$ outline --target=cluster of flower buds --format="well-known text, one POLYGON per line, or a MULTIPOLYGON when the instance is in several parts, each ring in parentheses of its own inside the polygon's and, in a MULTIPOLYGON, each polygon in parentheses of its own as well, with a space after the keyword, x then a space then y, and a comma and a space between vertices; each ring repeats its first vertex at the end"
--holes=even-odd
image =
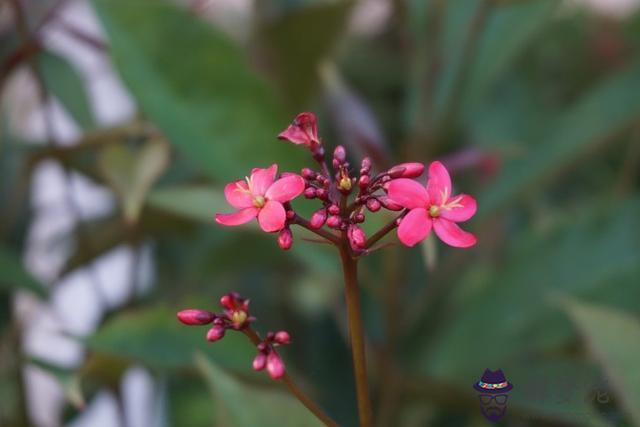
POLYGON ((354 256, 365 255, 377 238, 369 242, 360 224, 365 221, 367 212, 375 213, 383 209, 400 212, 392 227, 383 231, 398 227, 398 239, 407 246, 413 246, 426 238, 432 229, 447 244, 457 247, 468 247, 475 244, 475 237, 459 228, 457 222, 465 221, 475 214, 476 202, 472 197, 465 195, 452 196, 451 181, 448 172, 442 163, 435 161, 429 166, 427 186, 414 181, 424 173, 424 164, 416 162, 402 163, 378 173, 372 173, 372 161, 367 156, 362 160, 358 174, 353 170, 344 147, 339 145, 335 148, 330 162, 326 162, 322 141, 318 136, 315 114, 306 112, 298 115, 288 128, 278 135, 279 138, 307 148, 320 169, 303 168, 300 174, 284 173, 277 179, 277 165, 265 169, 255 168, 246 179, 233 182, 224 187, 228 203, 239 211, 229 214, 216 214, 216 221, 223 225, 233 226, 243 224, 255 218, 264 232, 278 232, 277 242, 280 248, 287 250, 294 244, 291 225, 296 224, 306 227, 332 242, 347 241, 354 256), (299 217, 289 203, 301 194, 307 199, 315 199, 322 204, 307 221, 299 217), (325 225, 329 230, 320 231, 325 225))
POLYGON ((239 293, 233 292, 221 296, 220 303, 224 309, 222 313, 217 314, 206 310, 196 309, 188 309, 180 311, 177 315, 178 319, 183 323, 187 325, 203 325, 212 324, 206 335, 207 340, 211 342, 217 341, 223 338, 227 329, 241 330, 247 327, 255 318, 250 316, 249 311, 249 300, 240 297, 239 293))
POLYGON ((266 369, 269 375, 275 380, 280 379, 285 373, 285 367, 283 362, 276 350, 275 347, 291 343, 289 332, 283 331, 277 332, 268 332, 264 340, 261 341, 257 346, 258 353, 253 362, 253 370, 260 371, 266 369))
MULTIPOLYGON (((249 313, 249 300, 242 298, 236 291, 221 296, 220 303, 224 309, 220 314, 200 309, 187 309, 176 313, 179 321, 187 325, 212 325, 206 335, 206 339, 212 343, 223 338, 228 329, 247 332, 258 340, 257 336, 250 328, 250 323, 256 320, 249 313)), ((258 354, 253 362, 253 368, 257 371, 265 369, 273 379, 279 379, 285 374, 285 365, 274 347, 290 343, 290 334, 284 330, 276 333, 269 332, 264 339, 256 344, 258 354)))

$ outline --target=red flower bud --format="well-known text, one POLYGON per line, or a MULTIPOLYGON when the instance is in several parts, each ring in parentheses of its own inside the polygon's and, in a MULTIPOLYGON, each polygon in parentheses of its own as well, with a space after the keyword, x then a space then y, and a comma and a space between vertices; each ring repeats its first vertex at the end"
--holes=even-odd
POLYGON ((316 197, 316 189, 313 187, 309 187, 304 190, 304 197, 308 199, 312 199, 316 197))
POLYGON ((397 168, 402 168, 405 170, 398 176, 391 176, 394 178, 415 178, 420 176, 424 171, 424 166, 422 163, 414 162, 407 162, 409 163, 404 163, 397 165, 390 169, 390 171, 397 168))
POLYGON ((340 211, 340 209, 337 205, 333 204, 334 205, 330 205, 328 209, 329 214, 334 215, 339 215, 340 211))
POLYGON ((332 215, 328 217, 326 222, 329 227, 332 228, 336 229, 340 227, 342 222, 342 218, 336 215, 332 215))
POLYGON ((285 372, 285 368, 284 364, 279 356, 275 351, 272 351, 268 354, 267 359, 266 368, 271 378, 275 380, 279 379, 283 376, 285 372))
POLYGON ((376 199, 387 209, 393 211, 399 211, 403 209, 403 207, 399 205, 392 200, 390 199, 386 196, 380 196, 376 199))
POLYGON ((263 370, 265 368, 267 361, 267 356, 263 353, 259 353, 254 359, 252 365, 254 370, 259 371, 263 370))
POLYGON ((292 233, 289 228, 283 228, 279 233, 277 240, 279 247, 284 250, 287 250, 291 248, 293 241, 293 237, 292 233))
POLYGON ((287 344, 290 342, 290 336, 288 332, 284 331, 280 331, 275 334, 274 341, 277 343, 282 345, 287 344))
POLYGON ((369 157, 366 157, 362 160, 361 165, 361 174, 367 174, 370 172, 372 164, 371 165, 371 161, 369 157))
POLYGON ((206 338, 208 341, 213 342, 217 341, 223 338, 225 334, 225 327, 215 325, 207 332, 206 338))
POLYGON ((334 160, 337 162, 338 166, 343 164, 346 160, 346 152, 343 146, 339 145, 335 148, 333 155, 334 160))
POLYGON ((369 175, 361 175, 359 179, 359 186, 362 188, 366 187, 369 183, 370 182, 370 178, 369 175))
POLYGON ((301 172, 301 176, 306 179, 311 180, 315 178, 316 174, 314 171, 308 168, 303 168, 301 172))
POLYGON ((381 203, 375 198, 371 198, 367 200, 366 205, 367 209, 372 212, 377 212, 381 207, 381 203))
POLYGON ((187 325, 204 325, 213 322, 216 317, 214 313, 204 310, 194 309, 186 309, 177 313, 178 320, 187 325))
POLYGON ((348 230, 347 233, 351 246, 354 250, 358 250, 364 248, 366 244, 366 236, 363 230, 359 226, 355 225, 351 225, 348 230))
POLYGON ((328 196, 328 193, 326 189, 320 188, 321 189, 316 189, 316 197, 322 200, 326 200, 328 196))
POLYGON ((315 229, 320 229, 325 223, 327 218, 327 214, 326 209, 322 208, 313 213, 310 219, 310 226, 315 229))

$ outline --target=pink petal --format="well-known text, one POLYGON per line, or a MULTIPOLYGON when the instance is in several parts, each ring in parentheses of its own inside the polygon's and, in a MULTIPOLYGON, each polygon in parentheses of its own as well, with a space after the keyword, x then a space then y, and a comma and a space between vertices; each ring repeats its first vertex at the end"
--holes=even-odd
POLYGON ((295 144, 301 144, 310 145, 310 140, 307 134, 298 126, 290 125, 287 129, 279 134, 278 138, 282 140, 287 140, 295 144))
POLYGON ((274 200, 280 202, 286 202, 295 198, 303 192, 305 188, 305 183, 303 178, 298 175, 292 174, 283 177, 274 182, 267 190, 265 196, 269 200, 274 200))
POLYGON ((264 232, 273 232, 281 230, 284 226, 286 217, 285 210, 283 206, 280 202, 269 200, 260 211, 258 215, 258 222, 264 232))
POLYGON ((475 245, 477 241, 474 235, 461 229, 458 225, 453 222, 443 218, 436 218, 433 222, 434 231, 441 240, 449 245, 454 247, 465 248, 475 245))
POLYGON ((251 183, 251 188, 253 195, 264 196, 267 190, 274 182, 277 171, 278 165, 274 164, 268 168, 264 169, 260 168, 253 168, 250 179, 251 183))
POLYGON ((406 208, 412 209, 417 208, 425 208, 429 203, 429 197, 425 188, 417 182, 410 179, 402 178, 393 180, 388 183, 388 197, 394 202, 406 208))
POLYGON ((244 224, 248 222, 254 218, 258 215, 259 209, 254 207, 249 207, 230 214, 222 214, 218 213, 215 217, 215 221, 219 224, 227 226, 234 226, 244 224))
POLYGON ((240 209, 254 206, 253 205, 253 198, 248 188, 247 182, 243 180, 240 180, 230 183, 225 186, 224 191, 225 196, 228 203, 235 208, 240 209))
POLYGON ((450 177, 448 171, 442 163, 438 161, 434 161, 429 165, 428 179, 427 186, 426 186, 430 199, 433 204, 440 205, 446 202, 452 193, 452 186, 450 177))
POLYGON ((441 217, 454 222, 460 222, 468 220, 476 213, 477 207, 476 200, 470 196, 465 194, 461 194, 454 197, 450 198, 446 205, 442 206, 440 209, 440 215, 441 217))
POLYGON ((433 221, 424 208, 417 208, 411 210, 402 220, 399 226, 397 234, 400 241, 407 246, 412 247, 427 237, 431 229, 433 221))
POLYGON ((304 112, 297 115, 293 122, 285 131, 281 132, 278 136, 279 139, 287 140, 295 144, 303 144, 309 146, 319 142, 317 134, 317 120, 315 114, 308 112, 304 112))

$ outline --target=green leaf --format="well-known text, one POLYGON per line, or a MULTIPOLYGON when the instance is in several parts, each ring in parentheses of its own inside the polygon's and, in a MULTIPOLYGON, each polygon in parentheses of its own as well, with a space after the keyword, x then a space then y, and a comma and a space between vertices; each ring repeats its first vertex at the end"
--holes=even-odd
POLYGON ((6 247, 0 245, 0 290, 12 291, 20 289, 26 290, 43 299, 48 296, 48 290, 39 282, 34 279, 24 268, 21 260, 19 256, 6 247))
POLYGON ((92 336, 87 339, 87 346, 91 350, 140 362, 153 367, 168 369, 185 367, 191 364, 195 350, 204 352, 225 367, 241 370, 250 369, 254 350, 243 334, 230 331, 221 342, 210 343, 205 339, 207 327, 184 326, 176 318, 177 309, 157 307, 121 312, 107 322, 92 336))
POLYGON ((213 218, 216 212, 220 212, 229 209, 222 192, 209 186, 197 185, 192 185, 188 186, 177 186, 159 189, 153 191, 149 194, 147 202, 150 206, 197 221, 212 224, 213 218))
POLYGON ((622 405, 631 416, 634 425, 640 425, 640 367, 637 363, 640 359, 640 320, 635 316, 610 308, 569 300, 564 303, 566 310, 586 342, 592 354, 602 365, 613 386, 622 405))
POLYGON ((429 374, 450 378, 463 378, 484 367, 503 363, 521 355, 556 350, 574 338, 567 321, 563 319, 555 303, 558 294, 601 300, 607 298, 609 294, 617 294, 621 300, 637 300, 640 296, 640 288, 631 285, 640 272, 640 201, 635 200, 615 206, 608 206, 604 213, 600 212, 583 217, 572 215, 565 225, 549 228, 545 234, 538 231, 517 237, 518 245, 509 249, 503 266, 493 274, 476 277, 472 274, 456 288, 457 292, 441 303, 434 314, 435 318, 446 316, 446 322, 440 321, 432 341, 424 349, 422 365, 429 374))
POLYGON ((465 98, 476 100, 503 74, 544 29, 551 20, 552 16, 558 5, 556 0, 542 0, 540 1, 529 1, 495 7, 488 19, 486 27, 478 46, 478 50, 468 77, 469 79, 465 98))
POLYGON ((140 147, 133 148, 120 144, 114 144, 104 147, 100 154, 99 161, 99 167, 106 180, 112 187, 120 199, 124 217, 127 222, 132 223, 137 222, 141 210, 147 193, 153 184, 166 168, 169 162, 169 148, 163 141, 149 140, 140 147))
POLYGON ((244 384, 227 374, 210 360, 199 352, 196 356, 196 364, 202 374, 209 385, 219 410, 219 423, 231 427, 288 427, 321 426, 322 424, 299 402, 291 396, 275 390, 264 390, 244 384))
POLYGON ((172 143, 191 161, 211 176, 226 181, 248 174, 252 167, 263 167, 276 162, 285 168, 300 167, 294 156, 302 156, 304 151, 276 140, 276 136, 292 119, 283 115, 281 106, 273 93, 249 67, 240 50, 223 35, 191 14, 166 1, 94 0, 96 9, 109 38, 112 55, 122 76, 144 113, 162 129, 172 143))
POLYGON ((52 92, 82 129, 87 130, 95 127, 95 123, 92 111, 85 88, 85 83, 74 67, 64 58, 54 53, 47 51, 43 51, 37 57, 39 67, 47 89, 52 92))
POLYGON ((328 59, 336 43, 342 34, 354 1, 350 0, 341 0, 328 2, 316 2, 304 7, 294 7, 289 9, 281 16, 276 19, 264 19, 258 34, 259 41, 264 44, 270 54, 276 77, 284 92, 289 97, 293 108, 297 110, 305 106, 313 92, 318 86, 318 68, 321 61, 328 59))
POLYGON ((563 170, 578 160, 591 149, 614 138, 634 124, 640 116, 640 97, 635 95, 640 89, 640 61, 615 74, 583 97, 560 119, 558 127, 552 131, 526 155, 506 165, 502 172, 487 192, 478 198, 481 202, 479 207, 481 215, 485 215, 513 200, 524 195, 537 184, 551 179, 563 170))

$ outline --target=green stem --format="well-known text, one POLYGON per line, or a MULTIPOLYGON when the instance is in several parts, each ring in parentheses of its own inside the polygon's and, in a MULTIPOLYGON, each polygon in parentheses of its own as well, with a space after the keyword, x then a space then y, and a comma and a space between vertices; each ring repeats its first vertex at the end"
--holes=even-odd
POLYGON ((353 360, 359 418, 361 427, 368 427, 372 426, 372 414, 371 405, 366 367, 364 334, 361 311, 359 289, 357 275, 357 260, 352 258, 349 251, 348 242, 345 235, 342 243, 339 247, 342 262, 345 286, 345 295, 353 360))

